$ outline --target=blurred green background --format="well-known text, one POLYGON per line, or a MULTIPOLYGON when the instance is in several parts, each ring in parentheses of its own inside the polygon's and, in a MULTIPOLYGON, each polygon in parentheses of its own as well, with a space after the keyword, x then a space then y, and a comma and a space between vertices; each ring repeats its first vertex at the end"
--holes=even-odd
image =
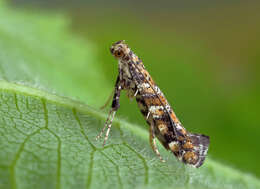
MULTIPOLYGON (((70 24, 70 31, 86 40, 91 42, 95 47, 95 55, 100 65, 100 69, 112 91, 117 73, 117 63, 109 53, 109 45, 118 40, 125 39, 134 52, 144 61, 145 66, 165 95, 185 127, 190 131, 209 135, 211 139, 209 154, 214 159, 244 171, 251 172, 260 178, 260 165, 258 161, 260 155, 259 146, 260 129, 259 125, 260 119, 259 113, 260 97, 260 34, 260 3, 256 1, 207 1, 203 0, 191 1, 152 1, 146 2, 136 1, 90 1, 76 0, 72 1, 58 0, 13 0, 8 2, 11 7, 30 11, 53 12, 61 12, 67 14, 70 24)), ((148 128, 134 101, 132 103, 122 94, 121 105, 118 116, 140 125, 144 128, 148 128)), ((103 99, 99 104, 89 104, 97 108, 104 104, 111 92, 100 89, 100 94, 103 99)), ((88 87, 76 96, 88 104, 85 93, 89 92, 88 87)), ((95 82, 86 80, 82 79, 82 83, 95 82)))

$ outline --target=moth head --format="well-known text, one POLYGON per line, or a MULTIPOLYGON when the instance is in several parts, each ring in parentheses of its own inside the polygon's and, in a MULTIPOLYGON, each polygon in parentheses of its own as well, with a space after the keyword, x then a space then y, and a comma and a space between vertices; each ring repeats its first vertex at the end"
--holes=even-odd
POLYGON ((110 51, 115 58, 120 59, 122 58, 129 53, 130 50, 124 40, 121 40, 117 42, 112 44, 111 49, 110 47, 110 51))

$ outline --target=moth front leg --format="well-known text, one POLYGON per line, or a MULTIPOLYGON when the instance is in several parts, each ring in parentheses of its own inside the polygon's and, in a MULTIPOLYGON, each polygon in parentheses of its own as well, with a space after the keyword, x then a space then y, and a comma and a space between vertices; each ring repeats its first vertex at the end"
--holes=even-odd
POLYGON ((96 140, 100 138, 104 132, 106 128, 108 128, 107 129, 104 140, 103 145, 104 146, 108 138, 109 134, 112 124, 114 117, 116 112, 120 106, 119 100, 120 98, 120 93, 122 89, 121 82, 120 83, 120 78, 118 75, 117 80, 115 85, 114 96, 113 94, 113 99, 110 111, 109 110, 109 114, 104 126, 100 133, 96 138, 96 140))

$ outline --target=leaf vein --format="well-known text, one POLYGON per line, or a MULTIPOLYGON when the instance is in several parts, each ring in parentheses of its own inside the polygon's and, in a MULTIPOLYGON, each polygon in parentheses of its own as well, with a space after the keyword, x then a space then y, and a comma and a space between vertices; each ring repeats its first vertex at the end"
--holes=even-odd
POLYGON ((142 160, 144 167, 145 172, 144 177, 145 175, 144 181, 145 185, 148 185, 149 181, 149 174, 148 176, 149 172, 149 168, 147 164, 146 159, 139 153, 129 145, 125 142, 122 142, 124 143, 122 144, 128 148, 133 152, 142 160))
POLYGON ((10 183, 12 184, 12 188, 15 189, 17 188, 17 185, 15 177, 16 177, 15 167, 24 149, 25 145, 31 137, 38 133, 45 128, 41 128, 32 133, 28 135, 25 139, 21 144, 18 150, 18 151, 14 157, 15 157, 14 161, 11 164, 9 170, 10 168, 10 183))
POLYGON ((118 180, 119 185, 121 189, 123 189, 123 185, 122 180, 120 176, 120 170, 118 165, 116 165, 118 164, 114 162, 109 156, 104 153, 105 152, 100 151, 101 154, 103 155, 115 166, 118 180))
POLYGON ((91 185, 92 180, 92 176, 94 163, 94 157, 96 150, 95 150, 91 152, 90 157, 89 169, 89 173, 87 178, 86 189, 89 189, 91 185))
POLYGON ((48 117, 48 110, 46 104, 46 100, 42 98, 41 100, 42 100, 43 107, 44 111, 45 125, 45 127, 49 132, 50 133, 56 138, 58 142, 57 153, 57 180, 56 189, 60 189, 61 188, 60 183, 61 185, 61 141, 58 135, 50 129, 48 127, 49 122, 48 117))
POLYGON ((80 131, 86 140, 90 145, 92 148, 92 149, 96 150, 96 148, 93 143, 89 140, 88 136, 85 134, 83 126, 80 120, 78 114, 77 116, 77 112, 75 108, 72 109, 73 113, 73 114, 75 118, 75 119, 77 122, 80 128, 80 131))

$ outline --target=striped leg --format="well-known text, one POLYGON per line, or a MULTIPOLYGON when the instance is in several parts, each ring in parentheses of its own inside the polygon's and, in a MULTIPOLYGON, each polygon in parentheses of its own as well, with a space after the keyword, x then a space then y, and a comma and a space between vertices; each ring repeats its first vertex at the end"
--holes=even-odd
POLYGON ((103 128, 99 134, 99 135, 96 136, 96 140, 98 140, 103 134, 105 130, 108 125, 112 124, 112 123, 114 116, 114 115, 116 112, 111 109, 109 113, 108 117, 103 128), (110 116, 113 115, 112 117, 110 116))
POLYGON ((96 138, 96 140, 100 138, 103 134, 106 128, 107 128, 106 134, 104 139, 103 146, 104 146, 109 136, 109 134, 112 124, 114 117, 116 112, 120 106, 119 101, 120 96, 120 92, 122 88, 119 81, 119 76, 118 76, 115 87, 114 95, 111 108, 107 119, 103 128, 100 133, 96 138))
POLYGON ((104 139, 103 146, 104 147, 109 136, 109 133, 111 129, 112 124, 116 111, 113 111, 112 109, 111 116, 111 117, 108 123, 107 124, 107 131, 104 139))
POLYGON ((150 144, 153 150, 159 158, 161 162, 165 162, 165 161, 160 154, 156 144, 155 135, 154 126, 155 125, 151 124, 149 132, 150 136, 149 137, 150 144))

